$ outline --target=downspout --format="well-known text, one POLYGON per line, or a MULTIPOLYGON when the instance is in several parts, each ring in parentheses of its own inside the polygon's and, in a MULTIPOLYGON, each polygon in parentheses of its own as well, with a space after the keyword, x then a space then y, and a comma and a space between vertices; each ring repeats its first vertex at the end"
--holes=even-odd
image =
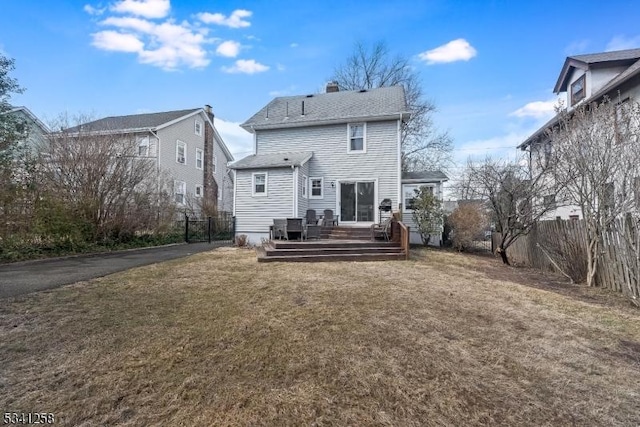
POLYGON ((401 133, 402 113, 400 113, 397 128, 398 137, 397 150, 397 154, 398 158, 397 160, 398 188, 397 186, 398 194, 398 212, 402 215, 402 184, 401 180, 402 172, 402 162, 401 137, 401 133))
POLYGON ((158 221, 160 217, 160 148, 161 142, 160 138, 156 132, 149 128, 148 132, 155 136, 157 140, 156 149, 156 194, 157 216, 158 221))
POLYGON ((233 183, 233 209, 232 209, 234 218, 236 215, 236 210, 237 190, 237 170, 233 169, 234 182, 233 183))
POLYGON ((298 216, 298 167, 297 167, 293 165, 291 167, 293 170, 293 218, 297 218, 298 216))
POLYGON ((254 128, 253 125, 251 127, 253 135, 253 138, 254 150, 253 154, 255 155, 259 154, 257 152, 257 133, 256 133, 254 128))

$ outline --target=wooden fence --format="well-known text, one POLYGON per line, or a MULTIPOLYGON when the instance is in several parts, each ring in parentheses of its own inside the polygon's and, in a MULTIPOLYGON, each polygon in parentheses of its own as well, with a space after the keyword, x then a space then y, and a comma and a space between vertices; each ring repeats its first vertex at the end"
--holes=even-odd
MULTIPOLYGON (((587 235, 585 221, 567 220, 539 221, 529 234, 518 239, 507 251, 508 257, 513 263, 551 271, 558 271, 558 268, 573 277, 586 277, 587 249, 587 235)), ((630 218, 617 220, 604 234, 599 254, 596 281, 597 286, 608 288, 636 298, 640 298, 640 226, 637 220, 630 218)), ((493 239, 494 248, 499 245, 499 235, 494 232, 493 239)))

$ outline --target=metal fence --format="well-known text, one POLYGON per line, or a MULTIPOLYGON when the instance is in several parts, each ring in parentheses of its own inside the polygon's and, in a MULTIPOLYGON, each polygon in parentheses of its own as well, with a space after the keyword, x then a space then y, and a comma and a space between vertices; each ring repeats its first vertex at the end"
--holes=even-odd
POLYGON ((235 231, 235 219, 230 212, 221 212, 216 215, 206 217, 185 215, 183 219, 176 221, 176 228, 183 230, 185 242, 190 243, 201 242, 224 241, 233 242, 235 231))

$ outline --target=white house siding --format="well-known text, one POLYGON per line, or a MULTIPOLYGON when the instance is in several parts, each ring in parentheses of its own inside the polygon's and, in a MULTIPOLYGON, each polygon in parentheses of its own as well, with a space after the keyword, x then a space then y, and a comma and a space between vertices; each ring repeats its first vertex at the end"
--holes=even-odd
POLYGON ((308 193, 309 189, 307 184, 307 196, 303 197, 302 193, 304 185, 304 176, 309 176, 309 164, 308 162, 298 168, 298 217, 305 217, 307 209, 309 209, 309 204, 308 193))
MULTIPOLYGON (((423 244, 422 239, 418 230, 417 225, 413 218, 412 210, 408 210, 403 207, 402 222, 410 227, 410 244, 423 244)), ((425 182, 423 183, 418 183, 402 184, 402 192, 403 194, 408 187, 423 186, 430 186, 434 187, 434 194, 441 202, 443 199, 442 183, 438 182, 425 182)), ((437 234, 432 234, 429 245, 432 246, 441 246, 442 233, 437 234)))
POLYGON ((398 159, 398 120, 366 123, 366 153, 347 153, 348 135, 346 123, 342 124, 271 130, 262 130, 257 132, 257 140, 258 154, 265 154, 292 151, 313 151, 313 156, 309 162, 309 177, 324 177, 323 199, 308 199, 309 208, 321 212, 325 209, 337 210, 336 191, 338 182, 348 180, 377 180, 377 196, 375 218, 378 216, 377 207, 382 199, 391 198, 395 210, 399 204, 398 193, 399 182, 398 159))
POLYGON ((278 169, 238 170, 236 174, 236 235, 244 234, 248 236, 249 244, 261 244, 261 238, 269 238, 269 226, 273 224, 273 218, 288 218, 292 216, 293 196, 293 170, 289 168, 282 168, 278 169), (252 196, 252 174, 257 172, 267 172, 267 196, 252 196))

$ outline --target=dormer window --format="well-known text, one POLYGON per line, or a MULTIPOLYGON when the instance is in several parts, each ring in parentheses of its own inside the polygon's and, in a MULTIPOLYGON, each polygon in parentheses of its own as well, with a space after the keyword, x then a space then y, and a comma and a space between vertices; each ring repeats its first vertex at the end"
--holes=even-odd
POLYGON ((586 97, 586 86, 585 81, 586 75, 582 75, 581 77, 571 84, 571 105, 574 105, 586 97))

